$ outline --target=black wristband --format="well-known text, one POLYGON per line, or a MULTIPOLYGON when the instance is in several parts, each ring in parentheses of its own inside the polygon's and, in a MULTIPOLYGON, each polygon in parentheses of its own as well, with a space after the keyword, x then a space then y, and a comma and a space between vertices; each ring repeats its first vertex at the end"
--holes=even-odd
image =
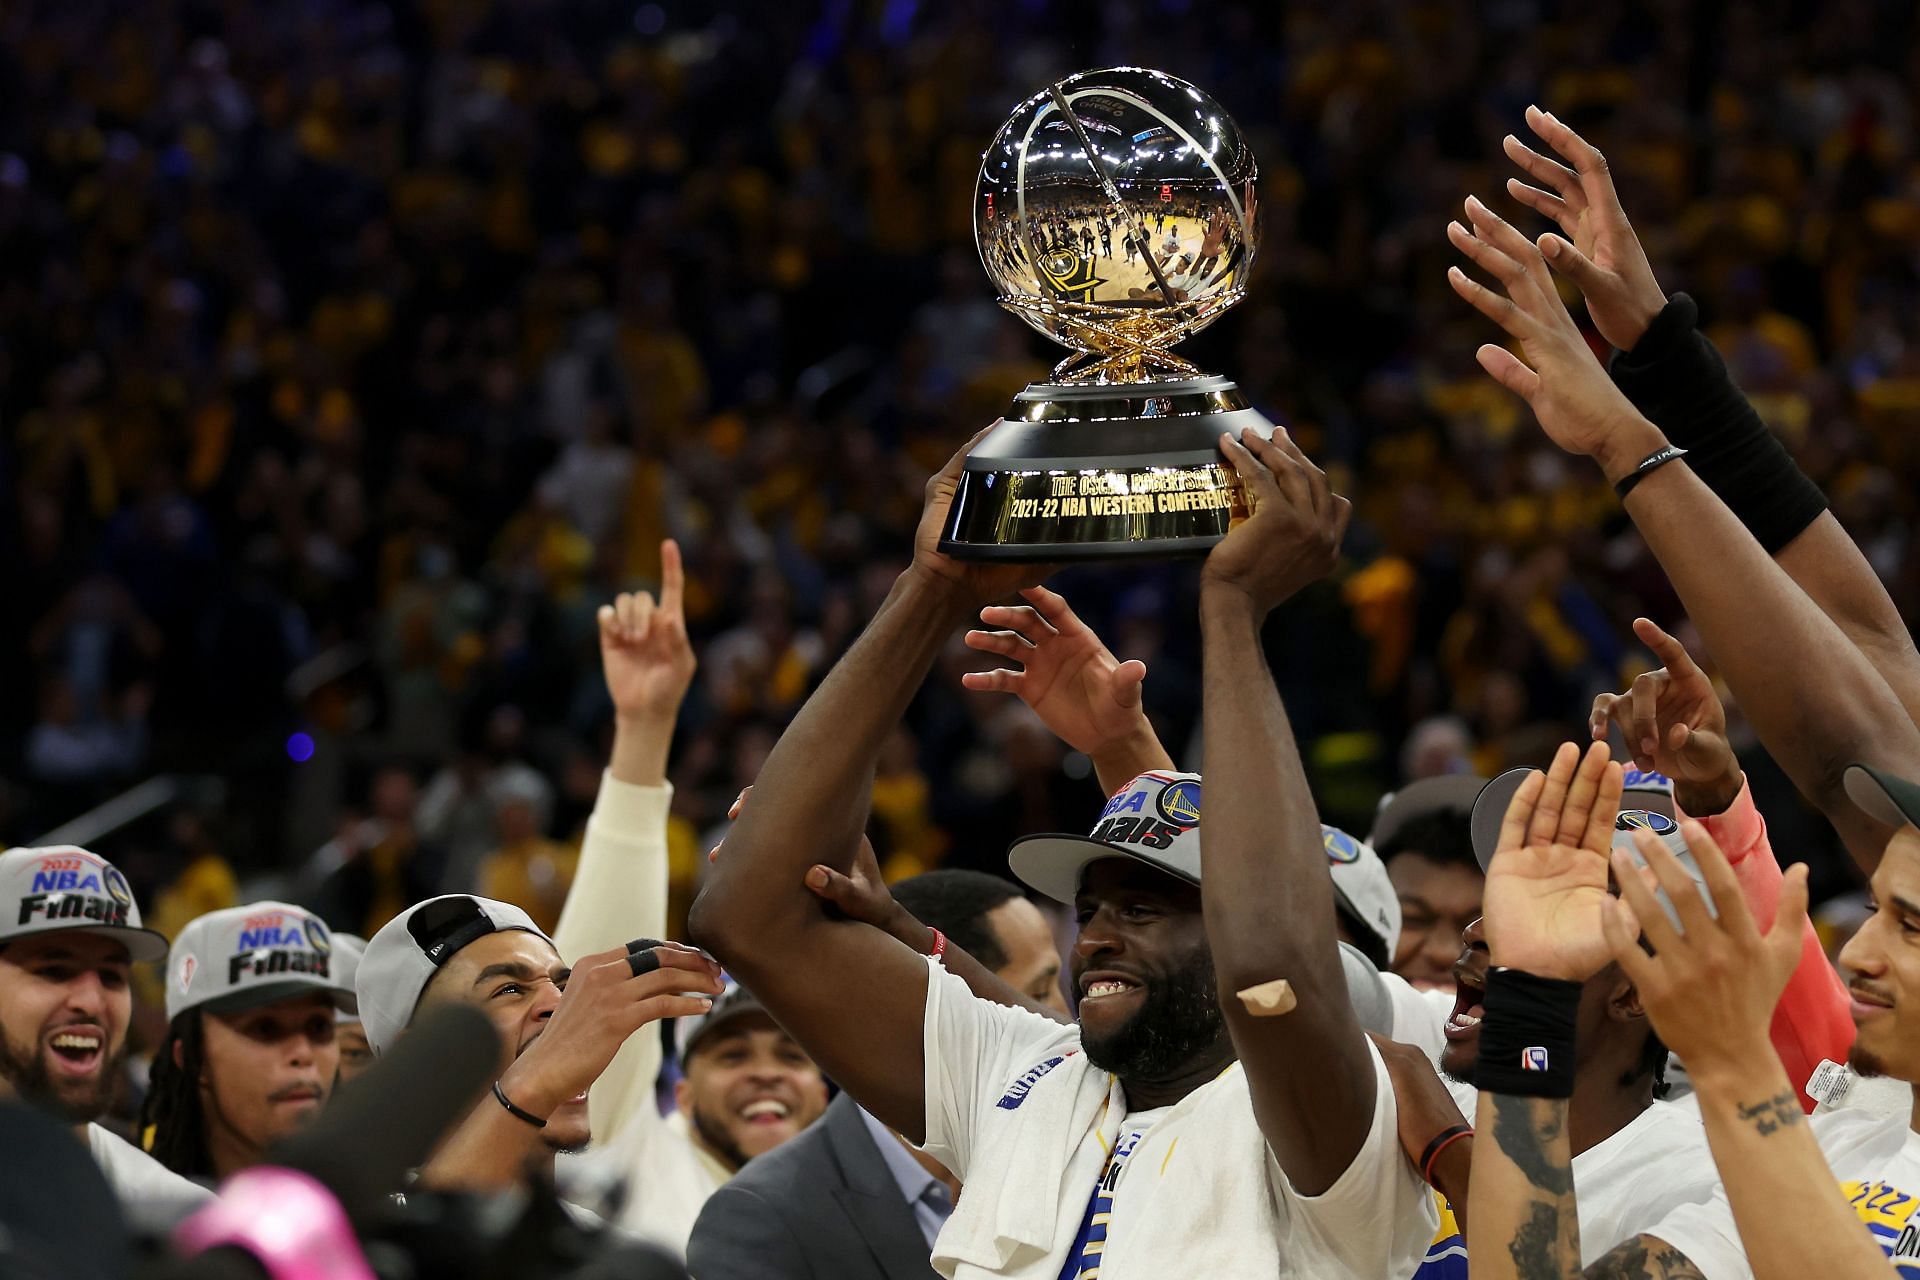
POLYGON ((1678 345, 1694 333, 1698 323, 1698 308, 1693 299, 1683 291, 1673 295, 1643 333, 1632 349, 1616 352, 1610 361, 1610 371, 1617 370, 1617 376, 1630 376, 1639 369, 1655 364, 1672 353, 1678 345))
POLYGON ((1651 472, 1668 463, 1687 455, 1688 450, 1672 445, 1668 445, 1648 455, 1628 474, 1620 479, 1614 486, 1617 496, 1623 500, 1651 472))
POLYGON ((1481 1091, 1513 1096, 1564 1099, 1572 1095, 1575 1075, 1575 1036, 1582 983, 1545 978, 1510 968, 1494 968, 1487 974, 1475 1083, 1481 1091))
POLYGON ((1798 467, 1789 453, 1733 382, 1719 353, 1697 328, 1698 310, 1687 295, 1677 292, 1630 352, 1616 352, 1609 367, 1614 382, 1645 417, 1659 426, 1671 442, 1692 451, 1688 466, 1729 508, 1769 554, 1775 554, 1806 530, 1829 507, 1824 494, 1798 467))
POLYGON ((547 1121, 539 1118, 517 1106, 505 1094, 500 1082, 496 1080, 491 1087, 493 1095, 504 1109, 512 1116, 538 1129, 547 1128, 547 1121))

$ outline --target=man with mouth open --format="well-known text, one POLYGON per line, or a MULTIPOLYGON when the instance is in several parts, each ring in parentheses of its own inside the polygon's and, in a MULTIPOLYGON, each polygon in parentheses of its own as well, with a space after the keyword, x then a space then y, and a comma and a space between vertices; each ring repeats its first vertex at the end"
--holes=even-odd
MULTIPOLYGON (((1577 1186, 1583 1263, 1593 1262, 1681 1205, 1705 1202, 1718 1184, 1695 1100, 1665 1101, 1664 1069, 1668 1050, 1647 1021, 1637 990, 1621 967, 1610 963, 1584 982, 1579 999, 1573 1093, 1568 1109, 1572 1175, 1577 1186)), ((1712 687, 1677 640, 1648 623, 1640 633, 1668 665, 1649 677, 1638 712, 1651 722, 1658 747, 1646 762, 1673 774, 1635 772, 1613 797, 1612 847, 1631 851, 1634 832, 1652 829, 1696 877, 1700 875, 1675 826, 1680 811, 1695 815, 1731 859, 1740 888, 1755 914, 1773 912, 1783 880, 1739 764, 1724 734, 1724 712, 1712 687), (1690 720, 1689 733, 1671 732, 1690 720)), ((1777 1006, 1770 1033, 1774 1049, 1802 1083, 1823 1058, 1843 1058, 1851 1035, 1842 1017, 1845 996, 1809 925, 1802 928, 1801 960, 1777 1006)), ((1454 970, 1456 997, 1438 1064, 1460 1109, 1472 1115, 1489 953, 1481 920, 1467 928, 1454 970)), ((1513 770, 1488 784, 1472 809, 1473 850, 1483 869, 1492 862, 1508 807, 1530 770, 1513 770)), ((1562 787, 1581 782, 1597 794, 1607 752, 1597 741, 1581 761, 1573 745, 1563 747, 1548 777, 1562 787)), ((1462 1237, 1444 1226, 1419 1274, 1425 1280, 1462 1273, 1462 1237)), ((1633 712, 1631 696, 1625 693, 1598 698, 1591 727, 1595 738, 1605 738, 1608 724, 1633 712)), ((1439 1129, 1456 1116, 1438 1115, 1428 1122, 1439 1129)))
POLYGON ((705 1013, 722 989, 717 965, 691 948, 642 941, 584 957, 569 969, 552 942, 521 908, 472 895, 446 895, 421 902, 395 918, 370 938, 355 978, 362 1027, 376 1056, 392 1046, 420 1010, 441 1002, 466 1003, 486 1013, 501 1037, 500 1073, 493 1088, 438 1150, 421 1174, 424 1184, 438 1189, 491 1191, 518 1185, 530 1162, 585 1148, 590 1138, 586 1093, 629 1037, 663 1018, 705 1013))
POLYGON ((709 1169, 716 1187, 723 1184, 754 1158, 786 1142, 817 1120, 827 1106, 826 1084, 817 1066, 744 987, 730 983, 708 1014, 682 1020, 676 1028, 678 1054, 684 1074, 675 1086, 675 1103, 697 1156, 709 1169))
POLYGON ((1215 1275, 1408 1275, 1434 1231, 1432 1197, 1399 1151, 1393 1086, 1347 995, 1322 832, 1281 702, 1261 650, 1260 627, 1272 609, 1333 568, 1350 508, 1282 431, 1269 442, 1250 432, 1219 443, 1254 497, 1253 513, 1207 556, 1201 593, 1208 773, 1203 827, 1201 779, 1173 772, 1144 774, 1113 798, 1091 837, 1043 836, 1016 843, 1009 861, 1027 883, 1075 904, 1081 928, 1070 959, 1077 1025, 979 999, 943 963, 945 939, 933 935, 925 956, 876 928, 825 911, 809 890, 851 865, 877 756, 954 629, 990 602, 1042 577, 1034 566, 957 562, 938 549, 965 449, 930 481, 913 561, 863 635, 782 735, 691 914, 690 928, 869 1112, 950 1168, 966 1188, 933 1249, 935 1270, 954 1278, 1215 1275))
POLYGON ((353 993, 337 979, 334 938, 318 916, 291 904, 267 901, 211 912, 187 923, 171 951, 165 990, 169 1027, 156 1053, 141 1128, 152 1128, 151 1150, 156 1158, 181 1175, 214 1183, 260 1161, 267 1147, 296 1131, 318 1112, 331 1093, 338 1070, 337 1013, 354 1009, 353 993))
POLYGON ((167 953, 166 939, 143 926, 128 883, 118 869, 93 853, 69 845, 0 851, 0 1096, 14 1095, 71 1124, 76 1137, 87 1143, 132 1224, 144 1230, 164 1229, 211 1198, 211 1193, 180 1176, 94 1122, 111 1108, 127 1056, 126 1036, 133 1006, 128 974, 134 961, 158 960, 167 953))

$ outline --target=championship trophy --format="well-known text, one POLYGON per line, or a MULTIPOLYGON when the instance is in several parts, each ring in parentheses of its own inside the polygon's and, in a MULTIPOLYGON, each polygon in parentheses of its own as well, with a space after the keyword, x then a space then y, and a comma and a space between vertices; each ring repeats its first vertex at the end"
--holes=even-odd
POLYGON ((1229 378, 1205 374, 1167 349, 1210 324, 1243 297, 1256 246, 1255 161, 1236 123, 1207 95, 1181 79, 1143 68, 1114 68, 1071 75, 1018 106, 984 154, 974 213, 977 246, 1001 304, 1074 352, 1043 382, 1028 386, 967 459, 940 546, 962 560, 1064 561, 1203 553, 1250 513, 1245 489, 1217 447, 1220 434, 1274 429, 1229 378))

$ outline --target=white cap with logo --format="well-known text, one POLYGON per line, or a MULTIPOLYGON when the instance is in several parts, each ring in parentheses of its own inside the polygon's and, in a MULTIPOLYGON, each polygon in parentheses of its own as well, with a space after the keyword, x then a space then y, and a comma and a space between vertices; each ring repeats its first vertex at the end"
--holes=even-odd
POLYGON ((1402 926, 1402 907, 1385 865, 1372 846, 1337 828, 1322 824, 1321 830, 1336 898, 1358 923, 1382 940, 1387 961, 1391 965, 1402 926))
POLYGON ((162 934, 144 927, 128 881, 116 867, 94 853, 76 846, 16 847, 0 853, 0 943, 29 936, 66 931, 83 931, 111 938, 126 945, 133 961, 158 960, 167 953, 167 941, 162 934))
POLYGON ((458 952, 487 934, 509 930, 523 930, 553 943, 524 910, 511 904, 474 895, 456 894, 427 899, 402 912, 373 935, 359 961, 355 982, 361 1026, 374 1053, 381 1053, 395 1041, 410 1022, 422 994, 438 970, 458 952))
POLYGON ((322 919, 301 907, 279 901, 264 901, 207 913, 186 924, 176 941, 169 961, 165 995, 166 1013, 170 1020, 191 1009, 203 1007, 218 1013, 232 1013, 315 991, 330 996, 337 1010, 354 1008, 353 990, 343 984, 335 968, 335 943, 322 919))

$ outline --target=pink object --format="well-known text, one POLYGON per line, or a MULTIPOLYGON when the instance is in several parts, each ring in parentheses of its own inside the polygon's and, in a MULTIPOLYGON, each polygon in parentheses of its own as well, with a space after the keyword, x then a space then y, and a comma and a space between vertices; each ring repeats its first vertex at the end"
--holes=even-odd
MULTIPOLYGON (((1805 1085, 1822 1059, 1845 1062, 1855 1034, 1846 988, 1826 956, 1810 920, 1803 924, 1801 959, 1776 1006, 1770 1027, 1770 1039, 1800 1094, 1803 1110, 1812 1111, 1815 1100, 1805 1093, 1805 1085)), ((1784 876, 1768 840, 1765 823, 1754 805, 1750 788, 1743 783, 1737 799, 1722 815, 1699 819, 1727 856, 1749 907, 1762 932, 1769 928, 1775 917, 1784 876)))
POLYGON ((174 1246, 183 1257, 192 1256, 222 1245, 243 1249, 260 1261, 274 1280, 377 1280, 338 1201, 321 1183, 303 1173, 281 1167, 263 1166, 242 1171, 225 1182, 217 1199, 188 1218, 174 1232, 174 1246))

